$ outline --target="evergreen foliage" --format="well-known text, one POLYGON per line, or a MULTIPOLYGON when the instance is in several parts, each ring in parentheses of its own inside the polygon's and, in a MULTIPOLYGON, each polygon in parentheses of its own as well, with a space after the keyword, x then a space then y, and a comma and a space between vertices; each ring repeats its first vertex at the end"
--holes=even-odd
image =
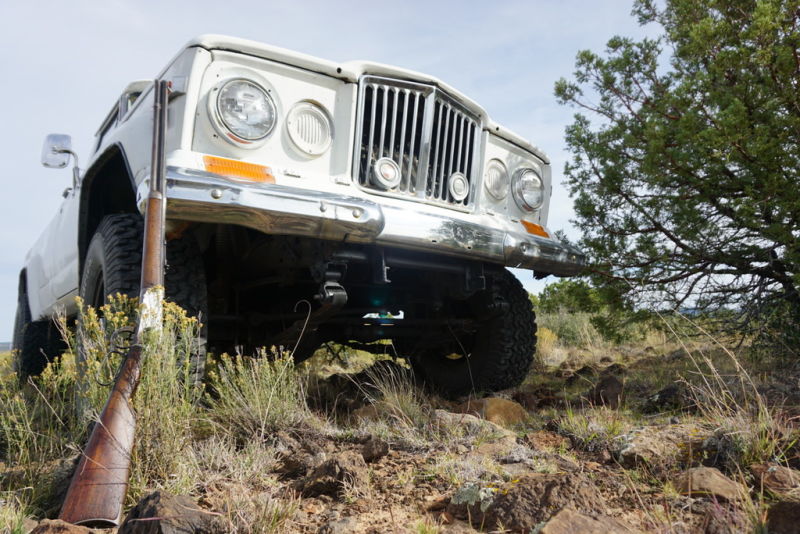
POLYGON ((567 185, 576 202, 577 224, 584 234, 582 245, 593 257, 593 273, 607 278, 607 285, 640 307, 652 306, 704 310, 734 309, 742 312, 740 318, 751 324, 780 319, 784 335, 795 329, 800 322, 800 245, 800 14, 799 0, 635 0, 633 13, 641 24, 661 26, 661 37, 638 40, 611 37, 603 54, 580 51, 572 80, 560 79, 554 89, 560 102, 579 108, 572 124, 567 128, 566 139, 573 158, 566 166, 567 185))

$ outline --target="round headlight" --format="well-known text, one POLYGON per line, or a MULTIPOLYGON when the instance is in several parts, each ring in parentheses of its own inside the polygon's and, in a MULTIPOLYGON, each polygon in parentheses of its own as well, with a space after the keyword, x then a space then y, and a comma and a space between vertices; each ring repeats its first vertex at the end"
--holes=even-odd
POLYGON ((231 134, 233 139, 240 142, 248 143, 261 140, 268 136, 274 128, 276 121, 276 107, 272 99, 264 89, 252 81, 241 79, 234 79, 227 82, 219 89, 216 104, 217 115, 219 120, 231 134))
POLYGON ((318 156, 324 153, 331 145, 333 134, 332 123, 326 111, 312 102, 304 101, 296 104, 288 114, 286 121, 288 135, 297 148, 304 154, 311 156, 318 156))
POLYGON ((395 188, 400 184, 402 177, 401 171, 399 166, 393 159, 386 157, 378 159, 373 165, 372 183, 383 189, 387 190, 395 188))
POLYGON ((507 195, 509 187, 509 177, 508 172, 504 164, 499 159, 491 159, 487 165, 484 180, 484 185, 489 194, 496 200, 503 200, 507 195))
POLYGON ((455 202, 460 202, 467 198, 470 189, 468 180, 462 172, 456 172, 449 177, 448 184, 448 189, 451 197, 455 202))
POLYGON ((532 211, 538 208, 542 205, 544 199, 543 184, 541 179, 537 172, 529 168, 518 170, 515 174, 512 185, 514 198, 520 208, 526 211, 532 211))

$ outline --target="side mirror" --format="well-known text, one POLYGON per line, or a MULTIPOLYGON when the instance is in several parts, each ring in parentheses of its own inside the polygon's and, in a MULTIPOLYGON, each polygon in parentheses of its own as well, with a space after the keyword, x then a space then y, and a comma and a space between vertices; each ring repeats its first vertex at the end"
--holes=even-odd
POLYGON ((41 159, 42 165, 48 168, 64 168, 69 164, 70 156, 74 154, 71 149, 71 136, 63 134, 50 134, 46 137, 43 148, 41 159))

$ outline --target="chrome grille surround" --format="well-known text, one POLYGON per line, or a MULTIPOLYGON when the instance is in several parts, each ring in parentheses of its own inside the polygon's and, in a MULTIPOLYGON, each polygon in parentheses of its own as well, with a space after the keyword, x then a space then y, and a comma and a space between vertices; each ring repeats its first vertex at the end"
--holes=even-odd
POLYGON ((371 193, 418 201, 464 211, 473 210, 479 183, 479 162, 482 125, 479 118, 442 90, 432 85, 375 76, 363 76, 360 81, 353 170, 355 183, 371 193), (389 157, 399 165, 402 177, 397 187, 387 191, 372 182, 373 164, 382 157, 389 157), (466 198, 460 201, 451 197, 447 181, 454 173, 462 173, 469 183, 470 189, 466 198))

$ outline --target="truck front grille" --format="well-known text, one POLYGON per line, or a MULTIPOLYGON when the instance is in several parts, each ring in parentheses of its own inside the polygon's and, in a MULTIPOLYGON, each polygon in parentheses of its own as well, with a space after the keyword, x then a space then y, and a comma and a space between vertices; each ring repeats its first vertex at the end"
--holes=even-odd
POLYGON ((474 201, 478 152, 481 128, 478 118, 444 92, 434 86, 365 75, 360 82, 357 141, 354 168, 359 185, 378 193, 465 210, 470 208, 474 201), (400 184, 390 190, 385 190, 372 180, 373 164, 382 157, 389 157, 398 164, 401 174, 400 184), (469 194, 462 200, 453 199, 448 187, 448 179, 456 172, 463 173, 469 184, 469 194))

